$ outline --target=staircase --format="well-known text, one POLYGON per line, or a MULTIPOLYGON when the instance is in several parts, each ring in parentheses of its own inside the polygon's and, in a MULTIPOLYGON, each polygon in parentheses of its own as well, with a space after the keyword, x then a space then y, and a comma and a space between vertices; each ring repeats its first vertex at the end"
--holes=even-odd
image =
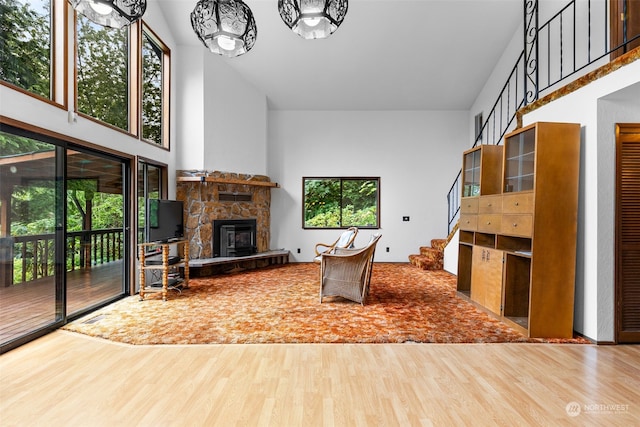
POLYGON ((420 253, 409 255, 409 263, 419 268, 426 270, 443 270, 444 258, 444 249, 458 230, 459 223, 457 221, 446 239, 432 239, 430 247, 424 246, 419 248, 420 253))
POLYGON ((423 246, 419 248, 420 254, 413 254, 409 255, 409 262, 419 268, 426 270, 443 270, 444 254, 444 249, 449 239, 431 239, 431 247, 423 246))

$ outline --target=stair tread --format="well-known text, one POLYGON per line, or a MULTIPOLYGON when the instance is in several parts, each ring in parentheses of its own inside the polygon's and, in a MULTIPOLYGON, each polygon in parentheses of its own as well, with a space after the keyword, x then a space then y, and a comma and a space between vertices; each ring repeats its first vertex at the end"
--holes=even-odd
POLYGON ((408 257, 411 264, 426 270, 443 270, 444 252, 444 248, 447 243, 447 239, 431 239, 431 246, 419 246, 419 254, 413 254, 408 257))

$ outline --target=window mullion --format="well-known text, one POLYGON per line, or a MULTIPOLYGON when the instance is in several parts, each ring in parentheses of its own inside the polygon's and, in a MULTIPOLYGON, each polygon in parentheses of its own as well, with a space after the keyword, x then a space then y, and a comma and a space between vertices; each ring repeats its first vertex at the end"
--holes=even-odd
POLYGON ((340 185, 339 202, 340 210, 339 208, 340 216, 340 227, 344 227, 343 214, 344 207, 343 205, 343 201, 344 197, 343 196, 343 184, 344 180, 340 178, 340 185))
POLYGON ((142 99, 142 68, 141 64, 142 50, 141 41, 142 43, 142 24, 138 21, 130 26, 129 43, 129 97, 129 131, 136 136, 140 137, 142 133, 140 116, 142 99))

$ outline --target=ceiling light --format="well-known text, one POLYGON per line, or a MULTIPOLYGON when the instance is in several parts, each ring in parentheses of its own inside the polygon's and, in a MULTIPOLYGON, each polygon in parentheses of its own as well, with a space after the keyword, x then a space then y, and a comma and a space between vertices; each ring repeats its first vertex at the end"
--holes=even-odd
POLYGON ((146 11, 146 0, 68 0, 76 11, 95 23, 106 27, 117 28, 122 28, 140 19, 146 11))
POLYGON ((295 33, 306 39, 310 39, 325 38, 335 32, 345 18, 348 7, 348 0, 278 0, 278 9, 281 17, 287 26, 292 29, 295 33))
POLYGON ((228 57, 233 57, 241 55, 249 51, 255 43, 257 35, 257 29, 253 14, 249 7, 242 0, 199 0, 191 15, 192 26, 198 37, 211 52, 228 57))

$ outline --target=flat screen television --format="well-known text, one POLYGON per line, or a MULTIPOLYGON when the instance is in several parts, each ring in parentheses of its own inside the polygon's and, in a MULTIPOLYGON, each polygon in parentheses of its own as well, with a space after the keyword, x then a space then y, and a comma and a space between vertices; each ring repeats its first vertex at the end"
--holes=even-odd
POLYGON ((184 233, 183 218, 183 204, 181 201, 157 199, 147 199, 146 232, 147 242, 166 242, 183 237, 184 233))

